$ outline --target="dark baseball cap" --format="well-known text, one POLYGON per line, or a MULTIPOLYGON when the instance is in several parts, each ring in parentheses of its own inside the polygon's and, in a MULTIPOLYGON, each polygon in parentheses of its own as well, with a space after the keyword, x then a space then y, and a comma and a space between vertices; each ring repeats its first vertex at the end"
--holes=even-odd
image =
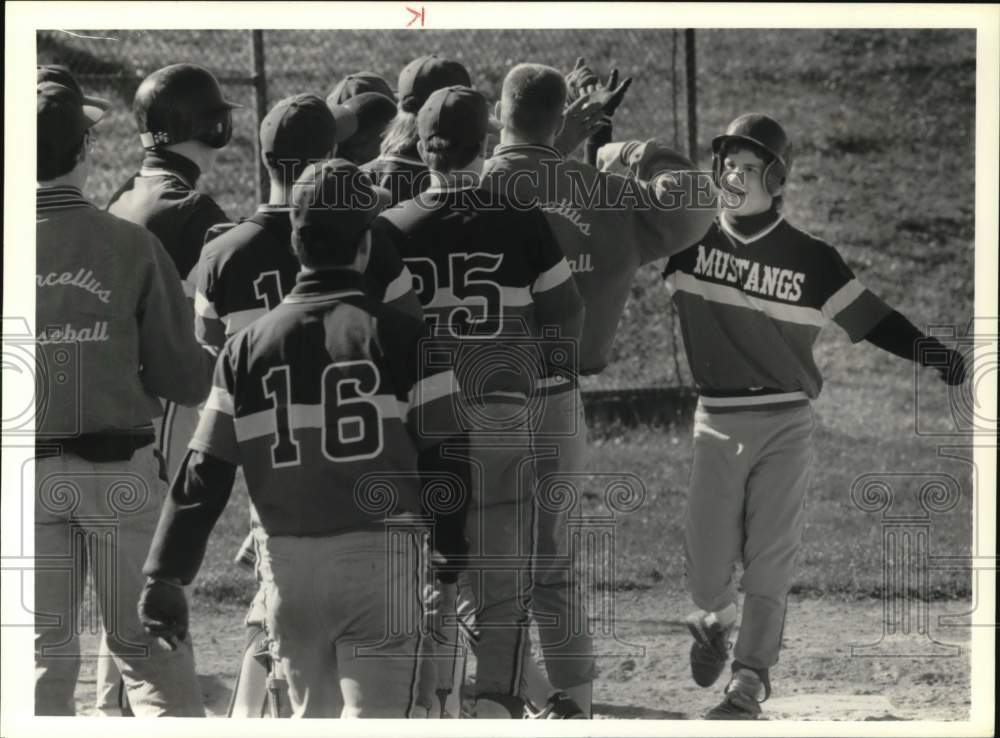
POLYGON ((305 241, 324 241, 335 247, 339 245, 355 245, 381 210, 382 206, 367 174, 346 159, 336 158, 312 164, 305 170, 292 187, 291 208, 290 216, 293 229, 305 241))
POLYGON ((314 94, 304 93, 284 98, 274 105, 260 125, 261 154, 268 160, 283 160, 306 161, 326 158, 335 144, 349 137, 357 128, 357 119, 352 111, 342 106, 329 107, 323 99, 314 94))
POLYGON ((95 123, 103 116, 104 112, 111 107, 110 101, 102 98, 84 95, 78 82, 67 67, 60 65, 37 65, 37 83, 50 82, 56 83, 69 88, 79 95, 84 114, 95 123))
POLYGON ((351 98, 345 102, 343 106, 354 113, 358 123, 355 135, 364 134, 372 134, 376 136, 382 133, 395 116, 398 109, 394 100, 382 94, 374 92, 366 92, 351 98))
POLYGON ((400 73, 398 83, 398 97, 400 108, 406 112, 415 113, 419 110, 432 92, 441 88, 458 85, 471 87, 471 78, 465 67, 458 62, 433 55, 418 58, 405 66, 400 73))
POLYGON ((435 135, 451 141, 454 146, 474 146, 482 143, 490 129, 488 105, 482 94, 467 86, 450 86, 433 92, 417 113, 417 126, 420 139, 426 141, 435 135))
POLYGON ((51 81, 47 81, 37 84, 37 145, 40 172, 46 168, 45 162, 53 163, 60 160, 79 146, 84 133, 100 120, 108 106, 106 102, 97 98, 89 98, 82 95, 77 85, 69 86, 51 81))
POLYGON ((381 94, 395 101, 395 95, 387 81, 376 73, 368 71, 360 71, 346 76, 336 84, 327 97, 327 103, 331 105, 339 105, 356 96, 372 92, 381 94))

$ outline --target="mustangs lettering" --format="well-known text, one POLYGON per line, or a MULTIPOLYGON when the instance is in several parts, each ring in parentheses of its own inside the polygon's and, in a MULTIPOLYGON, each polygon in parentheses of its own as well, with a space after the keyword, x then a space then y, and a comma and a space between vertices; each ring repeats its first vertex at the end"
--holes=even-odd
POLYGON ((713 277, 717 280, 723 280, 731 284, 739 284, 744 291, 791 302, 799 302, 803 294, 802 288, 806 278, 805 273, 768 265, 718 249, 699 244, 693 273, 700 276, 713 277))

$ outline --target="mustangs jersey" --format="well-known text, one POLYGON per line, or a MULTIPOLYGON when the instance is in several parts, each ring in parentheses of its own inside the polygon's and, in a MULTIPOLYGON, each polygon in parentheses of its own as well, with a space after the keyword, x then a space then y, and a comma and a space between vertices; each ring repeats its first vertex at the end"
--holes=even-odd
MULTIPOLYGON (((253 217, 227 229, 206 244, 198 267, 195 297, 195 331, 200 343, 221 348, 225 340, 278 305, 294 286, 300 266, 291 246, 291 224, 287 208, 261 205, 253 217)), ((373 238, 366 272, 366 292, 374 299, 420 317, 420 306, 412 288, 412 279, 390 243, 380 238, 373 238)))
POLYGON ((219 357, 211 391, 190 448, 243 467, 250 499, 263 530, 270 536, 322 536, 378 525, 389 515, 420 511, 417 454, 423 442, 417 427, 435 425, 434 414, 449 419, 456 389, 451 367, 423 369, 417 358, 426 329, 419 319, 368 299, 363 276, 345 269, 305 273, 282 303, 227 342, 219 357))
POLYGON ((363 165, 361 169, 369 173, 374 183, 388 191, 390 195, 390 204, 393 206, 401 202, 412 199, 430 185, 430 174, 425 163, 421 159, 387 153, 363 165))
POLYGON ((597 169, 585 163, 566 159, 552 147, 537 145, 501 145, 483 167, 483 185, 526 204, 535 202, 541 207, 558 242, 569 263, 586 308, 580 351, 580 373, 595 374, 606 366, 617 329, 636 271, 640 266, 682 250, 704 234, 712 220, 712 210, 698 206, 690 200, 672 208, 651 205, 657 195, 652 184, 597 169))
POLYGON ((147 228, 159 239, 173 260, 184 283, 186 295, 193 296, 195 286, 192 271, 198 262, 206 234, 213 225, 229 222, 229 219, 211 197, 194 189, 200 172, 197 166, 185 157, 169 152, 147 152, 139 172, 128 180, 111 198, 108 209, 112 214, 147 228))
POLYGON ((692 373, 707 409, 760 407, 789 402, 804 402, 819 395, 823 380, 811 352, 820 329, 832 321, 844 329, 853 341, 861 341, 892 309, 862 285, 832 246, 795 228, 779 215, 772 223, 749 237, 736 231, 721 217, 697 244, 669 259, 664 276, 680 315, 683 336, 692 373))
POLYGON ((486 394, 500 392, 532 392, 535 383, 551 363, 535 349, 543 326, 550 326, 565 344, 575 344, 582 309, 570 268, 539 209, 515 209, 489 192, 475 187, 451 189, 431 187, 419 196, 383 213, 373 224, 373 232, 387 235, 414 276, 416 290, 432 335, 452 339, 456 351, 449 359, 456 364, 463 393, 468 399, 484 399, 486 394))

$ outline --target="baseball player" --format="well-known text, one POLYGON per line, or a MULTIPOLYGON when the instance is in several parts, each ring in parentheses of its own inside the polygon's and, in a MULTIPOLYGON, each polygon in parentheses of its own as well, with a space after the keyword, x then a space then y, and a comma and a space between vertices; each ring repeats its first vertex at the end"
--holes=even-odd
MULTIPOLYGON (((229 142, 232 132, 231 110, 240 106, 225 99, 217 81, 209 71, 197 65, 185 63, 165 67, 150 74, 139 86, 134 99, 133 110, 145 155, 139 172, 128 179, 111 198, 108 209, 112 214, 146 227, 164 244, 184 282, 186 294, 193 298, 196 279, 194 271, 208 231, 213 225, 228 222, 228 218, 211 197, 195 189, 198 178, 211 169, 219 151, 229 142)), ((197 413, 167 403, 159 429, 159 448, 166 461, 168 474, 172 477, 179 465, 197 421, 197 413)))
MULTIPOLYGON (((291 247, 290 197, 293 183, 310 163, 329 158, 338 150, 340 141, 350 136, 356 125, 354 113, 344 106, 330 106, 313 94, 298 94, 277 102, 260 124, 260 147, 270 178, 269 203, 260 205, 253 217, 236 225, 215 226, 212 232, 222 231, 204 246, 196 273, 195 323, 198 340, 221 351, 224 341, 278 305, 294 286, 301 265, 291 247)), ((267 651, 263 649, 263 589, 255 599, 245 622, 249 630, 243 666, 231 701, 230 716, 259 717, 268 703, 259 696, 268 694, 266 684, 271 666, 267 651)), ((423 312, 412 287, 412 277, 389 242, 378 238, 371 242, 370 255, 365 270, 367 293, 374 299, 420 318, 423 312)))
POLYGON ((367 163, 361 168, 371 173, 376 183, 390 191, 393 205, 412 198, 428 186, 429 178, 428 171, 417 150, 418 139, 416 114, 431 93, 438 89, 453 85, 471 86, 470 74, 460 62, 432 55, 418 58, 405 66, 399 74, 397 89, 398 112, 384 133, 379 157, 367 163))
MULTIPOLYGON (((724 192, 723 211, 706 234, 688 249, 670 256, 664 275, 679 314, 690 367, 700 395, 694 423, 694 453, 685 524, 685 557, 688 588, 698 610, 686 620, 695 639, 690 652, 692 676, 701 687, 715 683, 728 660, 729 638, 738 618, 734 564, 742 563, 743 614, 724 700, 706 714, 707 719, 756 719, 771 690, 769 671, 778 661, 789 591, 804 521, 803 507, 813 455, 812 438, 815 422, 811 404, 823 383, 811 350, 822 327, 833 321, 855 342, 865 340, 900 357, 919 361, 918 345, 930 345, 951 360, 938 370, 949 385, 963 382, 965 370, 961 355, 930 339, 865 287, 832 246, 790 224, 782 213, 785 186, 792 164, 791 146, 783 128, 769 116, 752 113, 737 117, 713 143, 713 171, 724 192)), ((630 159, 620 148, 602 155, 618 167, 630 159)), ((638 177, 651 176, 638 167, 638 177)))
MULTIPOLYGON (((580 374, 595 374, 604 369, 632 280, 639 267, 687 248, 707 231, 714 211, 699 207, 692 197, 679 197, 676 207, 659 206, 673 188, 689 194, 695 186, 686 173, 654 183, 627 180, 623 175, 599 171, 585 162, 565 159, 552 145, 561 126, 568 92, 566 79, 556 70, 536 63, 515 66, 504 79, 497 115, 502 124, 501 142, 484 167, 483 184, 499 192, 513 191, 519 203, 539 203, 570 266, 587 310, 579 347, 580 374)), ((589 634, 571 629, 571 623, 587 623, 582 600, 566 567, 542 563, 534 575, 533 610, 539 619, 539 635, 549 679, 556 691, 547 707, 591 715, 592 681, 594 675, 593 648, 589 634), (541 625, 541 616, 555 619, 555 625, 541 625)), ((546 399, 534 422, 535 445, 551 447, 554 453, 537 460, 540 485, 563 478, 573 485, 582 469, 586 448, 586 428, 576 375, 555 374, 541 379, 537 389, 546 399)), ((543 563, 567 557, 566 520, 569 511, 554 513, 539 507, 537 550, 543 563)), ((579 96, 599 103, 604 116, 613 114, 628 84, 612 86, 589 83, 579 96)))
MULTIPOLYGON (((237 464, 243 467, 252 508, 259 522, 255 530, 272 652, 287 679, 292 715, 298 717, 408 717, 414 697, 420 609, 418 583, 421 563, 412 515, 421 511, 421 473, 433 469, 443 437, 426 434, 428 427, 462 442, 452 418, 456 383, 451 367, 428 368, 416 359, 426 330, 420 320, 370 300, 361 272, 369 250, 365 234, 379 207, 367 177, 348 161, 335 159, 308 167, 294 187, 292 198, 293 245, 303 267, 294 289, 278 306, 228 341, 219 358, 211 392, 189 452, 167 500, 144 570, 149 577, 139 608, 149 630, 176 638, 187 630, 187 608, 182 587, 196 576, 211 529, 229 498, 237 464)), ((448 556, 440 530, 435 530, 435 545, 448 556)), ((459 525, 451 540, 462 538, 459 525)))
POLYGON ((197 346, 192 332, 175 330, 193 319, 174 264, 158 240, 148 231, 95 208, 81 193, 90 168, 93 127, 109 107, 107 101, 85 96, 65 67, 39 67, 37 101, 37 348, 39 366, 60 367, 75 358, 77 378, 85 378, 85 386, 58 378, 40 393, 36 427, 38 451, 35 468, 35 711, 37 715, 74 715, 74 691, 80 667, 78 632, 82 590, 72 582, 91 566, 108 652, 124 679, 133 711, 140 716, 202 716, 204 711, 197 685, 190 641, 182 641, 173 653, 144 632, 134 604, 142 587, 141 560, 149 546, 167 483, 154 448, 153 418, 159 411, 159 397, 194 406, 208 394, 213 358, 197 346))
POLYGON ((471 87, 455 85, 431 92, 417 114, 418 152, 431 171, 430 186, 417 197, 383 213, 373 228, 390 236, 416 279, 426 318, 436 335, 452 336, 455 345, 452 358, 465 401, 473 404, 468 416, 473 470, 473 497, 467 527, 474 574, 460 584, 476 601, 479 637, 474 646, 477 662, 474 692, 477 718, 523 718, 525 705, 520 693, 521 672, 528 655, 528 599, 534 483, 528 401, 540 373, 572 374, 571 350, 557 360, 558 348, 576 340, 582 320, 582 304, 567 263, 538 208, 520 209, 478 186, 490 116, 485 98, 471 87), (558 340, 546 339, 551 328, 558 340), (488 567, 502 560, 502 569, 488 567))
POLYGON ((326 99, 329 106, 347 106, 354 112, 359 121, 357 131, 338 146, 338 155, 361 166, 378 158, 382 136, 397 114, 396 96, 384 78, 372 72, 362 71, 348 75, 336 84, 326 99))

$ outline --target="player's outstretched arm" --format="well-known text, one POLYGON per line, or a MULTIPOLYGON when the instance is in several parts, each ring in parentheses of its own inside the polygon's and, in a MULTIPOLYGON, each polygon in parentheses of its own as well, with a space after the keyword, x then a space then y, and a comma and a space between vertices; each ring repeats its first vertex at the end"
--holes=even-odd
POLYGON ((185 638, 188 628, 188 609, 183 587, 193 581, 202 563, 210 534, 229 499, 235 475, 235 466, 201 451, 189 450, 175 479, 162 509, 160 517, 143 570, 147 578, 138 606, 140 621, 151 635, 162 637, 170 643, 185 638))
POLYGON ((879 348, 897 356, 936 369, 942 381, 950 385, 960 385, 966 380, 967 370, 964 358, 961 353, 946 347, 937 339, 922 332, 898 311, 894 310, 877 323, 865 337, 866 340, 879 348), (939 362, 940 356, 947 356, 947 362, 939 362), (931 357, 938 357, 932 362, 927 361, 931 357))
POLYGON ((643 143, 633 141, 610 144, 601 148, 597 155, 598 164, 609 178, 609 187, 641 196, 642 206, 630 208, 628 214, 632 227, 629 242, 637 248, 642 265, 679 252, 693 245, 704 236, 717 214, 717 193, 709 181, 696 171, 696 165, 685 156, 653 140, 643 143), (624 185, 622 177, 617 175, 630 175, 637 181, 624 185))

